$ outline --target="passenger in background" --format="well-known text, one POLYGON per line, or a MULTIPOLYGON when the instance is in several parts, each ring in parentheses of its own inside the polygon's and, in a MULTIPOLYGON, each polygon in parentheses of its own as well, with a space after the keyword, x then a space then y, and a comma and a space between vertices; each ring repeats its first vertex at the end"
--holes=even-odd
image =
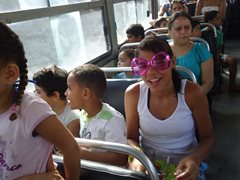
MULTIPOLYGON (((128 87, 125 93, 125 108, 127 128, 128 144, 139 150, 144 152, 156 164, 165 160, 165 164, 174 164, 177 166, 174 172, 168 170, 168 176, 171 172, 171 179, 198 179, 199 173, 199 166, 202 168, 203 162, 210 154, 213 144, 213 133, 208 108, 208 104, 206 96, 198 85, 185 79, 181 79, 178 73, 175 69, 176 61, 170 46, 166 41, 156 37, 150 37, 144 39, 139 46, 139 57, 133 60, 133 69, 135 73, 140 74, 143 80, 128 87), (195 136, 195 129, 199 134, 199 143, 197 143, 195 136)), ((129 164, 129 168, 138 171, 144 171, 144 167, 135 157, 129 164)), ((201 174, 200 178, 204 180, 204 172, 200 169, 201 174)), ((161 173, 166 173, 167 170, 160 169, 161 173)))
POLYGON ((16 179, 20 180, 35 179, 62 179, 55 168, 51 157, 53 144, 60 148, 64 156, 64 162, 66 175, 66 179, 77 180, 79 179, 80 171, 79 152, 77 144, 73 137, 69 132, 57 118, 55 114, 47 103, 40 98, 36 97, 33 93, 25 92, 25 89, 28 82, 27 60, 25 56, 24 47, 17 34, 12 31, 9 27, 2 23, 0 23, 0 105, 0 142, 1 146, 0 150, 1 162, 0 179, 16 179), (15 85, 15 81, 19 78, 19 84, 15 85))
POLYGON ((197 81, 201 86, 202 91, 207 95, 213 86, 214 78, 213 65, 213 61, 212 56, 205 46, 200 43, 196 42, 195 43, 190 40, 192 33, 192 23, 191 25, 192 20, 189 14, 185 12, 176 12, 169 20, 168 28, 170 36, 173 40, 172 50, 176 58, 176 64, 187 68, 191 70, 195 74, 197 81))
POLYGON ((44 68, 40 70, 34 74, 33 79, 35 82, 35 94, 40 97, 44 100, 51 106, 53 111, 57 114, 58 119, 65 125, 70 131, 74 122, 72 121, 79 121, 79 110, 71 110, 66 98, 65 94, 64 94, 67 89, 67 79, 68 75, 67 71, 56 66, 53 66, 48 68, 44 68))
POLYGON ((158 19, 157 19, 154 24, 154 27, 157 28, 163 28, 168 26, 168 20, 166 18, 162 17, 158 19))
POLYGON ((215 10, 216 11, 218 11, 221 19, 223 21, 225 20, 226 12, 226 7, 227 3, 226 0, 198 0, 196 6, 195 12, 195 16, 203 15, 207 12, 215 10))
MULTIPOLYGON (((102 97, 105 91, 106 87, 106 80, 104 72, 97 66, 90 64, 86 64, 75 68, 70 73, 67 80, 68 88, 66 92, 67 98, 70 102, 71 109, 82 109, 80 113, 80 120, 75 125, 75 132, 71 133, 76 134, 81 138, 106 141, 127 144, 126 133, 126 127, 125 120, 122 114, 106 103, 102 102, 102 97)), ((81 147, 79 145, 80 151, 80 155, 81 159, 83 159, 118 165, 125 165, 127 162, 127 156, 122 154, 106 151, 89 148, 81 147)))
POLYGON ((172 15, 176 12, 182 11, 187 12, 188 12, 188 10, 186 6, 184 1, 180 0, 173 0, 173 2, 171 4, 171 15, 172 15))
POLYGON ((220 60, 221 63, 224 68, 228 67, 229 73, 229 91, 233 91, 240 92, 240 86, 236 85, 237 66, 237 62, 239 58, 230 56, 230 55, 222 53, 223 39, 223 33, 219 28, 221 27, 222 23, 222 21, 220 17, 220 13, 217 11, 208 11, 210 12, 206 12, 204 16, 204 21, 213 25, 216 27, 217 35, 217 40, 218 58, 216 59, 220 60))
POLYGON ((202 35, 200 22, 196 19, 192 19, 192 32, 191 36, 193 37, 197 37, 201 38, 202 35))
POLYGON ((159 16, 171 16, 174 12, 184 10, 182 11, 188 12, 188 10, 185 4, 185 1, 183 0, 169 0, 168 3, 165 4, 161 6, 161 10, 160 11, 159 16))
POLYGON ((131 24, 127 29, 126 31, 127 39, 125 42, 125 43, 129 43, 140 42, 144 37, 144 29, 142 25, 140 24, 131 24))
MULTIPOLYGON (((117 66, 120 67, 131 67, 131 63, 132 59, 136 56, 136 53, 135 49, 124 49, 119 53, 118 57, 118 61, 117 66)), ((134 72, 122 72, 118 73, 114 76, 111 78, 116 79, 121 79, 132 78, 136 78, 133 73, 134 72)))

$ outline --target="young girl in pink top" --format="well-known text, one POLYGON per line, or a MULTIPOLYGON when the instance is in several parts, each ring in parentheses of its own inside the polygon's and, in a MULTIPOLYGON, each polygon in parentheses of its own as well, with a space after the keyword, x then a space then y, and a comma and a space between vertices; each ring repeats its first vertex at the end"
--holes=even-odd
POLYGON ((50 106, 42 100, 33 94, 24 91, 28 81, 27 61, 22 43, 17 35, 7 26, 0 22, 0 106, 0 179, 62 179, 53 166, 51 155, 53 144, 54 144, 61 149, 64 155, 64 159, 66 179, 76 180, 79 179, 80 169, 79 152, 77 144, 72 135, 66 130, 61 122, 57 119, 56 114, 52 111, 50 106), (19 83, 17 86, 15 83, 19 78, 19 83))

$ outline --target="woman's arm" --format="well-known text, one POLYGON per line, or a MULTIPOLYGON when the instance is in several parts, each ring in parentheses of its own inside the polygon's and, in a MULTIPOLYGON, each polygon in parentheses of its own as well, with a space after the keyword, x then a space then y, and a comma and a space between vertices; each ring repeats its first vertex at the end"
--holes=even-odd
POLYGON ((166 6, 168 5, 165 4, 161 6, 159 16, 163 16, 166 11, 167 13, 167 7, 166 6))
POLYGON ((67 180, 78 180, 80 175, 80 162, 79 149, 77 143, 74 138, 71 134, 57 118, 57 117, 53 115, 48 117, 39 124, 35 129, 36 132, 45 139, 52 143, 60 149, 63 154, 64 158, 65 176, 67 180))
MULTIPOLYGON (((138 82, 128 87, 125 93, 125 97, 124 101, 125 109, 126 120, 127 130, 127 134, 128 144, 133 147, 140 150, 141 152, 141 150, 139 142, 139 135, 140 137, 139 130, 139 119, 137 109, 138 100, 139 96, 139 91, 140 91, 138 82)), ((135 170, 138 171, 145 172, 145 168, 137 159, 133 158, 128 164, 129 169, 135 170)))
POLYGON ((227 4, 226 0, 220 0, 219 14, 223 22, 225 19, 226 12, 227 4))
POLYGON ((181 179, 183 179, 190 176, 195 178, 198 174, 198 169, 199 164, 205 160, 209 155, 212 150, 214 140, 211 120, 208 108, 208 103, 206 95, 204 94, 199 86, 200 85, 195 84, 191 82, 188 82, 186 86, 186 101, 191 110, 193 114, 193 116, 196 126, 197 131, 199 135, 199 143, 192 153, 188 156, 179 162, 177 169, 180 172, 178 176, 181 179))
POLYGON ((213 136, 212 123, 211 118, 209 112, 209 106, 208 102, 207 97, 196 85, 192 84, 192 89, 191 86, 187 89, 187 93, 191 94, 188 98, 187 96, 187 101, 190 102, 194 120, 196 125, 196 129, 199 135, 199 143, 197 147, 190 156, 194 159, 197 164, 199 164, 206 159, 209 155, 212 149, 213 145, 213 136))
POLYGON ((139 93, 139 84, 136 84, 136 83, 127 88, 125 95, 124 103, 125 109, 126 122, 127 130, 127 137, 129 145, 139 147, 139 120, 138 115, 137 108, 139 93))
POLYGON ((213 59, 211 58, 206 61, 204 61, 201 65, 201 78, 202 82, 201 86, 202 90, 205 94, 209 94, 208 93, 212 88, 214 84, 214 76, 213 63, 213 59))
POLYGON ((201 11, 203 6, 203 1, 202 0, 198 0, 196 4, 195 12, 195 16, 197 16, 201 15, 201 11))
POLYGON ((80 131, 80 121, 81 120, 77 119, 72 121, 67 125, 67 129, 71 132, 74 137, 80 137, 80 133, 79 135, 80 131))

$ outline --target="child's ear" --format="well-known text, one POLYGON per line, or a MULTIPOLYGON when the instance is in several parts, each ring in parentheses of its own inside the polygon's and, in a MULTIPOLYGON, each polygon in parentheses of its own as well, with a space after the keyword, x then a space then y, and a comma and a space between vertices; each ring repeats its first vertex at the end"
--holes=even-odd
POLYGON ((60 93, 56 91, 54 91, 52 95, 51 96, 51 97, 59 99, 60 97, 60 93))
POLYGON ((5 67, 7 68, 4 68, 4 74, 6 81, 7 84, 14 84, 17 79, 18 79, 20 74, 19 67, 15 64, 11 63, 13 64, 9 64, 5 67))
POLYGON ((84 88, 83 93, 83 97, 85 98, 89 98, 91 94, 91 90, 88 88, 84 88))

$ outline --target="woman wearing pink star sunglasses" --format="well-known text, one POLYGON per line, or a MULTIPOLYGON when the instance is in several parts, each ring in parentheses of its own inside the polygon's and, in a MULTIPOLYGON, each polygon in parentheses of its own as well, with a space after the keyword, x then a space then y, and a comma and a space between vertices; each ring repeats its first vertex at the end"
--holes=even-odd
MULTIPOLYGON (((139 46, 139 57, 132 60, 132 68, 135 74, 141 75, 143 81, 138 82, 128 87, 125 93, 125 109, 127 129, 128 144, 143 151, 151 160, 165 160, 169 163, 175 163, 176 167, 175 175, 177 179, 186 180, 194 180, 198 178, 204 179, 204 175, 200 177, 202 173, 202 163, 209 155, 213 145, 213 135, 211 122, 208 107, 208 103, 206 95, 202 92, 200 86, 194 83, 180 77, 175 69, 175 58, 172 53, 171 48, 166 41, 152 37, 144 39, 139 46), (199 134, 199 142, 196 141, 195 134, 196 130, 199 134)), ((129 168, 138 171, 144 171, 143 165, 134 158, 129 164, 129 168)))

